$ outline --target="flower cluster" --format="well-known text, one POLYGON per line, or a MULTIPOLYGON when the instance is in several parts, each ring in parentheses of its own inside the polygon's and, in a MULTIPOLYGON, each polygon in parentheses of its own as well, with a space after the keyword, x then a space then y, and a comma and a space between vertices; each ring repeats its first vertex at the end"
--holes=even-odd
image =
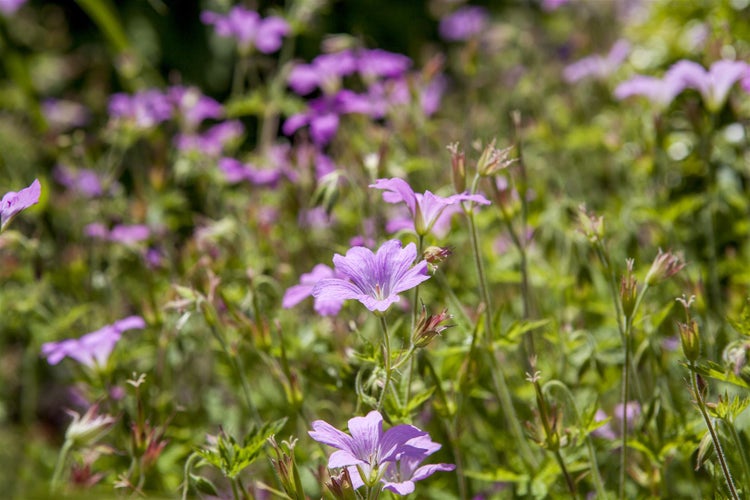
POLYGON ((412 425, 397 425, 383 432, 383 418, 379 412, 372 411, 364 417, 354 417, 348 421, 348 428, 351 434, 346 434, 322 420, 317 420, 312 423, 312 430, 308 433, 314 440, 337 449, 328 459, 328 468, 347 468, 353 487, 357 489, 363 486, 373 488, 380 483, 380 488, 401 495, 408 495, 415 490, 415 482, 426 478, 438 471, 451 471, 455 469, 455 465, 442 463, 419 466, 425 459, 440 449, 441 445, 432 441, 429 434, 412 425))

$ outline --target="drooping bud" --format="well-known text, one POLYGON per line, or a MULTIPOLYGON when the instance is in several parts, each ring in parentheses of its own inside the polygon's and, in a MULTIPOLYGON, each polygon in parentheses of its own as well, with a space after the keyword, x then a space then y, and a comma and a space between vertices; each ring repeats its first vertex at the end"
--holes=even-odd
POLYGON ((424 260, 426 260, 429 266, 431 271, 437 270, 438 265, 442 263, 447 260, 447 258, 451 256, 453 252, 451 248, 447 247, 429 246, 424 250, 423 255, 424 260))
POLYGON ((451 154, 452 176, 454 187, 457 193, 463 193, 466 189, 465 155, 464 151, 459 149, 459 142, 448 144, 447 148, 451 154))
POLYGON ((627 259, 627 270, 621 279, 620 292, 620 296, 623 312, 627 318, 633 314, 637 297, 637 281, 633 273, 634 259, 627 259))
POLYGON ((435 336, 439 335, 452 325, 446 325, 442 323, 450 320, 453 316, 449 314, 447 309, 443 309, 443 311, 436 315, 427 315, 426 308, 423 303, 421 313, 414 330, 413 335, 412 342, 415 347, 422 348, 427 346, 435 336))
POLYGON ((591 212, 587 211, 585 204, 581 204, 578 211, 579 221, 579 231, 583 233, 588 238, 591 243, 595 243, 603 240, 604 234, 604 223, 603 216, 597 216, 591 212))
POLYGON ((679 256, 669 252, 664 253, 660 248, 659 251, 645 279, 645 283, 649 286, 654 285, 671 277, 685 267, 685 264, 679 256))
POLYGON ((117 420, 113 417, 105 414, 97 415, 98 405, 92 405, 83 416, 72 410, 67 410, 67 413, 73 417, 73 420, 66 431, 65 438, 77 447, 82 446, 87 446, 95 443, 109 431, 117 420))
POLYGON ((330 476, 330 480, 324 484, 336 500, 354 500, 356 497, 354 492, 348 470, 345 466, 338 474, 330 476))

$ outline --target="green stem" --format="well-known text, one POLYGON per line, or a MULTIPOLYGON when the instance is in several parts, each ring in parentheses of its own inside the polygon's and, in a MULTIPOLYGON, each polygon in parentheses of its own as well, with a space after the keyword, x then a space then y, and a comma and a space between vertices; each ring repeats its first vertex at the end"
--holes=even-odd
MULTIPOLYGON (((410 361, 409 363, 407 380, 405 404, 407 408, 408 408, 411 397, 411 389, 413 377, 413 369, 414 361, 411 355, 413 352, 413 345, 411 345, 407 355, 410 361)), ((419 294, 420 284, 415 287, 412 312, 411 333, 410 340, 414 335, 414 330, 417 323, 419 312, 419 294)), ((423 253, 424 240, 424 236, 420 234, 417 241, 417 258, 420 259, 423 253)))
POLYGON ((192 453, 186 461, 184 468, 184 477, 183 482, 182 495, 181 500, 187 500, 188 496, 190 481, 190 475, 193 464, 202 458, 196 453, 192 453))
POLYGON ((743 474, 746 484, 750 483, 750 468, 743 444, 740 439, 735 427, 733 423, 727 419, 723 419, 724 423, 728 427, 733 440, 735 446, 739 453, 741 460, 743 474))
POLYGON ((237 485, 236 481, 233 477, 230 481, 231 486, 234 500, 242 500, 242 498, 240 495, 239 489, 237 485))
POLYGON ((707 411, 705 405, 702 395, 698 386, 698 379, 697 368, 694 362, 690 361, 689 366, 691 373, 691 382, 696 402, 703 417, 710 435, 726 482, 732 498, 736 500, 740 498, 737 491, 723 451, 722 447, 707 411))
POLYGON ((387 323, 384 314, 378 314, 384 338, 383 343, 383 350, 384 364, 386 375, 382 391, 376 408, 379 412, 382 409, 389 386, 393 369, 391 365, 391 356, 390 337, 387 323))
POLYGON ((51 480, 50 487, 50 493, 53 494, 56 492, 62 473, 67 456, 73 445, 73 441, 69 439, 66 439, 60 452, 56 464, 54 472, 51 480))
MULTIPOLYGON (((479 238, 473 212, 470 208, 466 213, 470 228, 470 236, 475 263, 479 279, 480 294, 484 303, 485 317, 485 343, 493 385, 496 394, 503 408, 512 434, 519 447, 519 451, 526 464, 531 468, 536 467, 536 460, 525 438, 521 425, 514 408, 511 394, 501 367, 497 365, 492 344, 494 339, 492 310, 484 267, 480 249, 479 238)), ((475 354, 479 329, 476 329, 472 338, 472 346, 469 354, 470 358, 475 354)), ((476 178, 471 192, 475 191, 476 178)))
MULTIPOLYGON (((586 433, 585 438, 587 445, 593 481, 597 493, 596 497, 603 500, 607 498, 607 494, 604 485, 599 469, 594 446, 591 438, 590 433, 586 433)), ((560 390, 565 396, 572 411, 579 429, 585 429, 573 396, 568 387, 559 380, 551 380, 543 385, 542 390, 543 393, 548 393, 551 389, 556 388, 560 390)))
POLYGON ((560 451, 557 450, 553 453, 563 474, 569 491, 572 498, 576 499, 577 495, 575 485, 566 467, 560 451))

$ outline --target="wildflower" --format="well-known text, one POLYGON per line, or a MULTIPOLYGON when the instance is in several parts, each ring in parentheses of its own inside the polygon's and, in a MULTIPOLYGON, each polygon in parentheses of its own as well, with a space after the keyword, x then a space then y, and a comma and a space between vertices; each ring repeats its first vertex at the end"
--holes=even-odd
POLYGON ((278 169, 260 169, 251 164, 241 162, 237 159, 224 157, 220 159, 218 164, 228 182, 233 183, 237 183, 244 180, 259 186, 275 186, 282 177, 282 171, 278 169))
POLYGON ((627 259, 627 272, 621 277, 620 292, 620 298, 623 310, 626 317, 631 317, 634 310, 637 299, 637 281, 633 273, 634 259, 627 259))
POLYGON ((659 249, 658 253, 644 281, 649 286, 656 284, 669 278, 685 267, 684 261, 677 255, 667 252, 666 253, 659 249))
POLYGON ((422 235, 429 233, 445 209, 462 201, 468 201, 485 205, 490 204, 489 200, 479 194, 471 195, 467 193, 453 195, 446 198, 438 196, 428 191, 423 194, 415 193, 406 181, 398 178, 379 179, 369 187, 384 190, 383 197, 384 201, 391 203, 405 202, 413 218, 414 228, 417 234, 422 235))
POLYGON ((175 138, 174 142, 177 149, 183 152, 195 151, 208 157, 218 157, 227 146, 241 137, 244 131, 243 125, 237 120, 232 120, 219 123, 211 127, 201 134, 178 134, 175 138))
POLYGON ((352 74, 358 70, 357 58, 352 50, 343 50, 338 52, 320 55, 313 59, 310 64, 297 64, 291 71, 287 81, 290 87, 297 93, 301 95, 309 94, 317 88, 321 88, 325 94, 334 94, 339 88, 341 78, 352 74))
POLYGON ((113 349, 124 331, 135 329, 143 329, 146 325, 144 320, 138 316, 129 316, 110 325, 105 326, 93 332, 87 334, 77 339, 67 339, 62 341, 44 343, 41 347, 42 355, 46 357, 49 365, 56 365, 66 357, 69 357, 88 367, 104 367, 113 349))
MULTIPOLYGON (((324 279, 335 278, 336 274, 334 270, 323 264, 317 264, 311 271, 300 276, 300 283, 287 289, 282 300, 282 308, 290 308, 296 305, 303 300, 312 295, 313 287, 320 281, 324 279)), ((314 303, 314 308, 317 313, 324 316, 338 314, 343 304, 343 300, 338 298, 330 299, 325 299, 315 298, 314 303)))
POLYGON ((370 50, 362 50, 357 53, 357 67, 359 73, 367 82, 377 78, 397 78, 404 75, 411 65, 411 61, 407 56, 379 49, 374 49, 370 50))
POLYGON ((207 96, 203 95, 199 89, 195 87, 173 86, 168 90, 167 95, 183 119, 186 125, 189 129, 193 129, 206 119, 212 118, 217 119, 221 117, 224 111, 222 105, 215 100, 207 96))
POLYGON ((116 421, 114 417, 105 414, 97 415, 98 405, 94 404, 83 415, 71 410, 65 411, 74 418, 66 430, 65 438, 75 446, 87 446, 95 443, 109 431, 116 421))
POLYGON ((587 211, 585 204, 581 204, 578 208, 579 224, 579 231, 587 237, 592 244, 599 242, 604 238, 604 221, 603 216, 598 216, 592 212, 587 211))
POLYGON ((84 228, 85 235, 95 238, 123 244, 128 246, 132 246, 149 238, 151 234, 151 230, 148 226, 139 224, 131 225, 117 224, 110 231, 102 223, 91 223, 84 228))
POLYGON ((479 36, 486 30, 489 23, 489 13, 485 8, 476 6, 465 6, 448 15, 441 19, 439 26, 439 33, 442 38, 447 41, 465 41, 479 36))
POLYGON ((686 88, 686 82, 683 73, 686 67, 678 65, 673 65, 665 74, 663 78, 658 78, 641 75, 637 75, 629 80, 622 83, 617 86, 614 92, 615 97, 619 100, 622 100, 632 96, 644 96, 655 106, 660 110, 665 109, 674 99, 679 94, 686 88))
POLYGON ((670 70, 676 72, 681 78, 686 87, 699 91, 708 110, 712 112, 717 112, 722 108, 733 85, 742 79, 750 69, 750 65, 742 61, 722 60, 714 62, 707 72, 700 64, 691 61, 685 60, 676 63, 670 70))
POLYGON ((499 171, 508 167, 518 159, 509 156, 513 147, 513 145, 503 149, 496 149, 494 138, 484 149, 477 163, 477 170, 480 176, 490 176, 499 171))
POLYGON ((351 247, 344 256, 336 254, 333 259, 335 271, 340 277, 320 280, 314 287, 312 294, 317 300, 341 300, 356 299, 371 311, 385 312, 390 305, 399 300, 399 293, 412 288, 430 278, 426 274, 427 262, 423 260, 410 268, 417 255, 416 245, 412 242, 403 249, 399 240, 391 240, 384 243, 375 254, 369 249, 362 247, 351 247))
POLYGON ((81 104, 74 101, 61 99, 47 98, 42 103, 42 111, 49 126, 54 130, 58 132, 62 132, 72 128, 81 127, 88 123, 90 119, 90 114, 87 108, 81 104))
POLYGON ((73 169, 62 164, 58 164, 55 168, 53 174, 56 181, 67 188, 78 193, 83 196, 92 198, 102 196, 104 193, 103 183, 96 171, 91 169, 73 169))
POLYGON ((27 0, 0 0, 0 13, 7 16, 10 15, 15 14, 16 11, 20 9, 21 6, 27 2, 27 0))
POLYGON ((425 458, 439 449, 440 445, 431 441, 427 433, 411 425, 396 425, 383 433, 382 426, 383 421, 380 413, 372 410, 366 417, 353 417, 347 422, 351 435, 340 431, 324 421, 318 420, 312 423, 313 430, 308 433, 314 440, 338 449, 328 459, 328 468, 346 467, 348 471, 353 488, 356 489, 364 485, 371 487, 380 482, 384 483, 384 488, 400 495, 405 495, 414 491, 414 482, 423 479, 440 470, 449 471, 454 469, 454 465, 438 464, 417 467, 425 458))
POLYGON ((110 98, 108 107, 109 115, 116 120, 123 120, 134 125, 138 129, 150 129, 172 117, 173 107, 168 97, 161 91, 154 89, 148 89, 132 95, 121 93, 113 94, 110 98))
POLYGON ((201 12, 201 20, 204 24, 213 25, 217 34, 222 37, 233 38, 237 41, 241 53, 246 54, 254 47, 263 53, 268 54, 275 52, 280 49, 283 37, 289 34, 290 26, 283 18, 275 16, 263 18, 256 12, 240 6, 235 6, 225 15, 209 11, 201 12))
POLYGON ((31 185, 17 192, 7 192, 0 201, 0 231, 4 230, 13 218, 19 213, 29 207, 38 203, 41 193, 41 184, 36 178, 31 185))
POLYGON ((565 67, 563 71, 563 77, 567 82, 572 83, 588 78, 594 78, 600 80, 604 80, 617 70, 626 58, 630 50, 630 44, 625 40, 618 40, 612 47, 606 56, 594 55, 581 59, 565 67))

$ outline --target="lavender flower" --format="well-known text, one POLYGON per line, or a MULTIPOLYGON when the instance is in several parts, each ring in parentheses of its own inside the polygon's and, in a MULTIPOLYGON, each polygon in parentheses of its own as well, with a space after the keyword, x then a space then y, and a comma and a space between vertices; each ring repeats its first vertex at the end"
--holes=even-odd
POLYGON ((172 118, 173 107, 167 95, 156 89, 150 89, 131 95, 120 93, 115 94, 110 97, 108 109, 111 117, 129 122, 139 129, 149 129, 172 118))
POLYGON ((274 16, 263 18, 256 12, 240 6, 235 6, 225 15, 209 11, 202 12, 201 17, 202 22, 209 25, 213 25, 217 34, 223 37, 234 38, 237 42, 241 52, 246 54, 254 47, 263 53, 268 54, 275 52, 280 49, 283 37, 289 34, 290 30, 289 24, 282 18, 274 16))
POLYGON ((125 225, 121 224, 115 225, 110 231, 102 223, 93 223, 88 225, 84 228, 84 232, 87 236, 95 238, 123 244, 128 246, 132 246, 149 238, 152 230, 147 226, 138 224, 134 225, 125 225))
POLYGON ((423 194, 415 193, 408 183, 399 178, 379 179, 369 187, 384 190, 383 199, 389 203, 405 202, 413 218, 415 231, 421 236, 429 233, 445 209, 462 201, 469 201, 480 204, 487 205, 491 202, 479 194, 471 195, 467 193, 453 195, 446 198, 438 196, 428 191, 423 194))
POLYGON ((707 71, 699 64, 692 61, 684 60, 676 63, 670 70, 676 72, 681 78, 687 88, 692 88, 700 92, 705 104, 709 111, 716 112, 722 108, 733 85, 742 79, 750 69, 750 65, 742 61, 724 60, 715 61, 707 71))
POLYGON ((188 129, 194 129, 203 121, 210 118, 217 119, 223 115, 224 110, 220 103, 210 97, 203 95, 198 88, 194 87, 173 86, 169 89, 167 94, 169 98, 182 117, 188 129))
POLYGON ((351 49, 338 52, 320 55, 313 59, 310 64, 297 64, 291 71, 288 78, 288 84, 295 92, 301 95, 309 94, 317 88, 322 88, 326 94, 333 94, 339 89, 341 78, 353 74, 358 68, 358 61, 351 49))
POLYGON ((556 10, 564 5, 568 4, 571 0, 542 0, 542 9, 546 11, 552 11, 556 10))
POLYGON ((440 445, 432 442, 427 433, 411 425, 396 425, 383 433, 382 426, 383 420, 380 412, 372 411, 366 416, 353 418, 348 421, 350 435, 340 431, 324 421, 318 420, 312 423, 313 430, 308 433, 314 440, 338 449, 328 459, 328 468, 347 467, 354 489, 366 485, 371 487, 380 482, 384 483, 384 488, 403 496, 414 491, 414 482, 425 478, 439 470, 449 471, 455 469, 453 465, 439 464, 417 467, 425 458, 439 449, 440 445))
POLYGON ((17 192, 7 192, 0 201, 0 231, 4 230, 13 218, 20 212, 29 207, 38 203, 41 193, 41 184, 36 178, 31 185, 17 192))
POLYGON ((79 169, 75 170, 62 164, 58 164, 55 168, 53 174, 56 181, 67 188, 80 194, 86 197, 92 198, 102 196, 104 193, 103 185, 98 173, 91 169, 79 169))
POLYGON ((21 6, 27 2, 27 0, 0 0, 0 13, 7 16, 14 14, 21 6))
MULTIPOLYGON (((336 277, 335 271, 329 267, 323 264, 317 264, 311 271, 300 276, 300 283, 287 289, 282 300, 282 308, 289 308, 293 307, 311 295, 314 287, 319 281, 336 277)), ((343 299, 323 299, 315 298, 314 303, 314 310, 319 314, 324 316, 335 315, 339 312, 343 304, 343 299)))
POLYGON ((397 78, 403 76, 411 65, 411 61, 407 56, 378 49, 363 50, 358 53, 358 60, 357 64, 359 73, 365 80, 370 80, 378 78, 397 78))
POLYGON ((441 19, 439 27, 439 33, 442 38, 447 41, 465 41, 479 36, 486 30, 489 23, 489 14, 485 8, 476 6, 465 6, 457 10, 451 14, 441 19))
POLYGON ((290 136, 303 126, 309 125, 311 138, 316 145, 324 146, 332 140, 338 129, 340 115, 352 112, 358 112, 362 110, 360 101, 352 91, 342 90, 331 96, 325 95, 308 102, 308 112, 291 115, 282 126, 283 133, 290 136))
POLYGON ((68 130, 72 128, 81 127, 87 124, 90 118, 89 110, 81 104, 70 100, 47 98, 42 103, 42 111, 48 123, 52 129, 59 132, 68 130))
POLYGON ((85 335, 77 339, 67 339, 62 341, 44 343, 41 347, 42 356, 46 357, 49 365, 56 365, 66 357, 69 357, 88 367, 104 367, 113 349, 124 331, 135 329, 143 329, 146 325, 145 321, 139 316, 130 316, 85 335))
POLYGON ((178 134, 175 138, 174 142, 177 149, 183 152, 187 152, 196 151, 208 157, 218 157, 227 146, 229 144, 241 137, 244 132, 244 128, 240 121, 234 120, 219 123, 211 127, 201 134, 178 134))
POLYGON ((587 57, 567 66, 562 73, 564 78, 568 83, 573 83, 586 78, 594 78, 600 80, 604 80, 617 70, 630 52, 630 44, 625 40, 618 40, 612 47, 606 56, 594 55, 587 57))
POLYGON ((320 280, 314 287, 312 294, 316 299, 325 301, 357 299, 371 311, 385 312, 390 305, 399 300, 399 293, 413 288, 430 277, 426 274, 427 262, 423 260, 410 268, 417 256, 416 246, 413 242, 402 249, 400 240, 391 240, 384 243, 375 254, 369 249, 362 247, 351 247, 344 256, 336 254, 333 259, 335 271, 340 277, 320 280))
POLYGON ((218 163, 220 169, 229 183, 238 183, 243 181, 247 181, 255 185, 262 186, 275 186, 281 178, 283 173, 280 169, 260 169, 251 164, 243 163, 236 159, 226 157, 220 159, 218 163))

